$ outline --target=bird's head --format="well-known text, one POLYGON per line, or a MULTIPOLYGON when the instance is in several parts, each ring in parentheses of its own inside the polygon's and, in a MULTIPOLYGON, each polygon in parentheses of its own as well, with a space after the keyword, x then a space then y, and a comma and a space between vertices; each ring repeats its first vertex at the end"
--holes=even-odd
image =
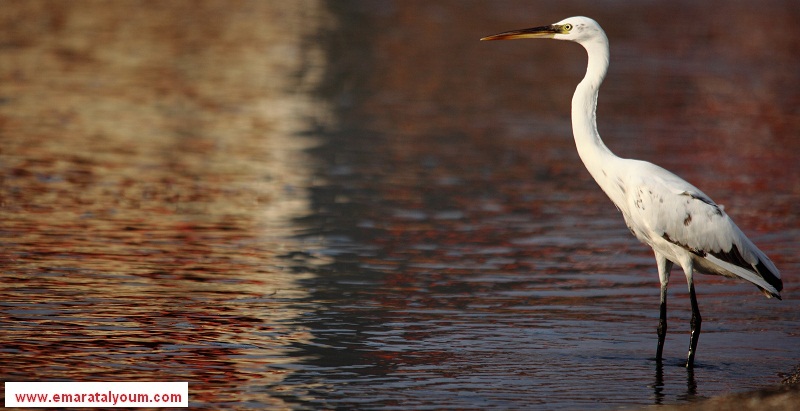
POLYGON ((567 18, 559 22, 550 25, 505 32, 482 38, 481 41, 492 40, 502 40, 528 38, 547 38, 559 40, 567 40, 586 45, 588 43, 598 39, 605 39, 605 35, 602 29, 597 22, 587 17, 578 16, 567 18))

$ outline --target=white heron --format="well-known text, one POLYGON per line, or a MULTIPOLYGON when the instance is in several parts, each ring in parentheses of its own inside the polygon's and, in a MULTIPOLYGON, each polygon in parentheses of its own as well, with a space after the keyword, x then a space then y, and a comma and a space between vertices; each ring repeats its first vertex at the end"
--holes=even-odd
POLYGON ((666 312, 667 287, 671 268, 675 264, 681 265, 687 280, 692 310, 690 344, 686 367, 693 367, 697 344, 701 328, 701 319, 693 283, 694 272, 744 279, 756 285, 767 298, 779 297, 782 286, 779 272, 771 260, 748 239, 723 210, 699 189, 667 170, 648 162, 618 157, 607 148, 597 131, 596 110, 598 91, 609 67, 609 45, 607 37, 597 22, 587 17, 571 17, 551 25, 505 32, 483 38, 480 40, 498 40, 532 38, 544 38, 573 41, 583 46, 588 53, 588 67, 584 78, 577 86, 572 101, 572 124, 574 137, 579 155, 590 174, 621 212, 628 227, 635 237, 652 248, 655 254, 660 282, 660 312, 656 361, 661 362, 667 327, 666 312))

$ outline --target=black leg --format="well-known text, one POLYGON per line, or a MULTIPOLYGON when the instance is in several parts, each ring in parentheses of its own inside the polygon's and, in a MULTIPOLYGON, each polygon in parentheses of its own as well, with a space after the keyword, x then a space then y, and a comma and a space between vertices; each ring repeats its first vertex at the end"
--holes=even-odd
POLYGON ((695 353, 701 330, 701 324, 702 320, 696 298, 695 290, 692 282, 690 281, 689 286, 692 311, 691 325, 690 348, 686 365, 687 368, 692 368, 694 364, 695 353))
POLYGON ((660 309, 659 322, 657 331, 658 337, 658 343, 656 357, 656 362, 660 365, 662 358, 663 350, 667 329, 667 289, 669 278, 669 276, 673 263, 657 252, 655 254, 658 267, 660 283, 660 309))
POLYGON ((665 340, 667 329, 667 305, 666 301, 667 293, 667 288, 664 283, 661 288, 660 309, 660 314, 658 327, 657 331, 658 337, 658 341, 656 357, 656 361, 660 363, 662 360, 663 348, 665 340))

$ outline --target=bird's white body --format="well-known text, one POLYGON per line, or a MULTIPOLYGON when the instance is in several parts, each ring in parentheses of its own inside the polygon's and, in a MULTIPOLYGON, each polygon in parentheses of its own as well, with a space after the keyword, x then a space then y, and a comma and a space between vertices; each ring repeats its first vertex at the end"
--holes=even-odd
MULTIPOLYGON (((779 274, 773 263, 747 238, 722 209, 700 190, 674 174, 649 162, 621 158, 613 154, 602 141, 596 127, 596 111, 598 90, 606 74, 609 63, 608 41, 600 26, 593 20, 583 17, 572 17, 555 25, 572 24, 575 34, 566 35, 564 39, 578 41, 587 51, 589 60, 586 75, 576 88, 572 103, 573 132, 580 157, 590 174, 621 212, 631 232, 641 241, 653 248, 656 255, 678 264, 690 275, 694 270, 733 277, 740 277, 755 284, 764 290, 768 296, 779 295, 779 291, 754 270, 760 262, 779 279, 779 274), (735 246, 744 261, 752 266, 753 272, 726 262, 713 255, 730 253, 735 246)), ((553 37, 561 40, 561 34, 553 37)))
POLYGON ((656 257, 661 285, 661 309, 657 358, 660 362, 666 327, 666 288, 673 263, 680 265, 685 273, 690 291, 692 306, 692 334, 687 366, 692 367, 701 321, 693 284, 693 272, 699 272, 740 278, 755 284, 768 297, 779 297, 782 284, 777 267, 742 232, 721 208, 700 190, 674 174, 652 163, 618 157, 607 148, 600 137, 596 124, 597 93, 609 66, 609 50, 607 36, 594 20, 584 17, 572 17, 552 25, 503 33, 483 38, 489 40, 524 38, 551 38, 576 42, 586 49, 588 56, 587 73, 576 89, 572 101, 572 126, 578 153, 589 173, 621 212, 629 229, 638 239, 652 248, 656 257))

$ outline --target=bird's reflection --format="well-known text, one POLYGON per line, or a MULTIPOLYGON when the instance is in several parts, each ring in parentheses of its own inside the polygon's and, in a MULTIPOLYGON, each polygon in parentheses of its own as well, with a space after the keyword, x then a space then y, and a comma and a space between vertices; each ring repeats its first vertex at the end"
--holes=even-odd
MULTIPOLYGON (((666 396, 664 385, 664 375, 663 362, 659 361, 656 361, 654 383, 649 387, 653 388, 653 399, 655 405, 662 405, 666 396)), ((693 368, 686 368, 686 392, 677 396, 679 401, 693 401, 697 396, 697 382, 696 382, 693 368)))
POLYGON ((685 396, 678 397, 682 400, 690 401, 694 399, 697 395, 697 385, 694 374, 694 368, 687 368, 687 378, 686 380, 687 384, 687 388, 685 396))
POLYGON ((656 366, 654 383, 650 387, 654 389, 654 403, 657 405, 662 405, 665 396, 664 392, 663 373, 663 363, 660 361, 656 361, 656 366))

